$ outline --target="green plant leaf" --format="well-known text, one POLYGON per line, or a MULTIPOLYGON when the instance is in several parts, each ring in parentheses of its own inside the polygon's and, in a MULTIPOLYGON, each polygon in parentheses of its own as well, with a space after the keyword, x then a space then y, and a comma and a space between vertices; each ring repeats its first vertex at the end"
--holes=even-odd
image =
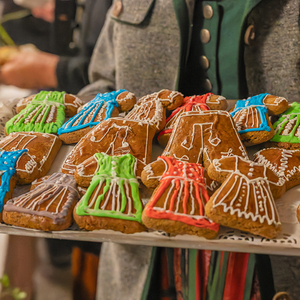
POLYGON ((5 288, 9 287, 10 283, 8 275, 5 274, 0 278, 0 282, 4 288, 5 288))

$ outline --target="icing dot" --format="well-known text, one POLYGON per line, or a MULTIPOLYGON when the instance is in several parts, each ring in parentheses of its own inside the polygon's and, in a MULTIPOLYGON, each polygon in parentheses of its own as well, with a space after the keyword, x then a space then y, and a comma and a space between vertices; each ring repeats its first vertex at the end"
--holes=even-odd
POLYGON ((252 177, 253 175, 253 173, 249 172, 247 175, 247 176, 252 177))
POLYGON ((174 175, 178 174, 176 173, 178 172, 174 171, 174 175))
POLYGON ((95 136, 91 136, 90 140, 93 142, 96 140, 95 136))
POLYGON ((187 174, 192 177, 194 175, 191 173, 187 174))
POLYGON ((250 168, 249 171, 252 172, 254 171, 254 168, 250 168))

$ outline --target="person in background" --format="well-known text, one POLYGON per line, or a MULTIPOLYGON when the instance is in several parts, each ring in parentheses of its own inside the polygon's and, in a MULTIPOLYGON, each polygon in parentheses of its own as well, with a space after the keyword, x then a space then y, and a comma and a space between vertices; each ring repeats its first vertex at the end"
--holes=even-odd
MULTIPOLYGON (((242 99, 255 93, 267 92, 285 97, 290 100, 298 100, 300 91, 299 62, 299 0, 264 0, 234 1, 230 0, 216 1, 173 0, 115 0, 113 6, 108 13, 106 22, 96 45, 89 68, 89 78, 91 83, 79 93, 85 95, 125 88, 139 97, 164 89, 177 90, 187 96, 209 92, 222 95, 229 99, 242 99)), ((196 250, 183 251, 179 254, 174 249, 160 250, 154 247, 125 245, 110 243, 103 243, 101 251, 98 284, 98 299, 104 300, 109 299, 137 300, 146 299, 196 299, 196 288, 200 283, 195 281, 197 258, 201 256, 196 250), (188 273, 181 269, 181 275, 174 275, 174 263, 176 258, 188 258, 184 267, 192 266, 188 273), (161 291, 154 289, 161 275, 167 284, 161 291), (187 287, 182 280, 184 276, 189 279, 187 287), (165 265, 171 267, 165 272, 161 272, 165 265), (154 274, 157 267, 160 275, 154 274)), ((280 299, 275 293, 269 256, 265 255, 244 254, 234 256, 231 272, 235 273, 234 265, 246 271, 254 262, 261 272, 250 274, 255 288, 259 285, 259 299, 280 299)), ((299 258, 283 258, 280 263, 277 258, 271 257, 273 270, 280 269, 282 274, 275 272, 275 291, 288 291, 295 299, 299 296, 298 271, 295 277, 291 276, 291 267, 299 264, 299 258)), ((250 299, 253 295, 248 284, 238 298, 236 294, 226 299, 250 299)), ((231 282, 219 286, 239 289, 240 278, 235 283, 231 282)), ((211 258, 215 257, 219 261, 223 254, 219 252, 212 252, 211 258)), ((205 298, 215 300, 212 293, 205 298)), ((220 280, 217 269, 215 280, 220 280)), ((288 299, 288 295, 285 293, 281 299, 288 299)), ((225 292, 221 289, 221 298, 225 292)))
MULTIPOLYGON (((27 53, 21 52, 11 58, 0 70, 0 83, 33 90, 40 89, 53 89, 75 94, 86 85, 88 84, 88 67, 94 46, 104 23, 106 13, 111 4, 112 0, 86 0, 84 6, 84 10, 80 27, 80 32, 78 40, 77 52, 72 50, 70 55, 62 55, 42 51, 38 51, 27 53)), ((37 18, 41 18, 48 22, 52 22, 54 27, 56 22, 61 22, 61 17, 55 18, 55 14, 61 1, 56 0, 56 8, 54 0, 38 0, 34 1, 22 0, 16 0, 17 5, 22 5, 31 10, 32 15, 37 18)), ((61 32, 54 32, 50 30, 51 34, 66 34, 61 32)), ((14 40, 14 34, 8 30, 8 31, 14 40)), ((55 45, 55 49, 59 52, 59 46, 55 45)))

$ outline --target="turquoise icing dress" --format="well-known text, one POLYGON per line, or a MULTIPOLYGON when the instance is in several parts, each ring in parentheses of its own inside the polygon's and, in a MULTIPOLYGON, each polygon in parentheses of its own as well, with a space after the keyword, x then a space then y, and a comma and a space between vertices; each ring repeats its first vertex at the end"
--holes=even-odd
POLYGON ((85 105, 82 110, 66 122, 63 125, 58 131, 59 135, 72 132, 88 127, 92 127, 100 123, 100 121, 95 121, 98 114, 106 110, 104 120, 105 120, 111 117, 111 114, 114 108, 119 106, 116 100, 117 96, 126 90, 121 90, 115 91, 108 93, 102 94, 100 93, 96 95, 96 97, 85 105))
POLYGON ((266 131, 270 132, 271 128, 269 126, 266 118, 267 108, 263 101, 269 94, 265 93, 264 94, 260 94, 249 98, 245 100, 238 100, 235 107, 234 111, 230 113, 234 120, 237 126, 240 135, 241 134, 246 133, 252 131, 266 131))
POLYGON ((0 190, 0 211, 1 213, 3 209, 4 199, 6 195, 6 194, 10 189, 10 182, 11 178, 15 173, 15 167, 16 163, 19 158, 23 153, 29 151, 26 149, 22 149, 24 150, 20 150, 8 152, 3 150, 0 151, 0 175, 1 179, 0 190))

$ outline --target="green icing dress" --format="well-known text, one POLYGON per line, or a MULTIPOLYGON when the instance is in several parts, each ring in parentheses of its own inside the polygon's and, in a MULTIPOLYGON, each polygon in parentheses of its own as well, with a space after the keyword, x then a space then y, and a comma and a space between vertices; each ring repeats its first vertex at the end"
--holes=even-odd
POLYGON ((63 125, 65 118, 65 113, 64 98, 65 92, 59 92, 55 91, 51 92, 47 91, 42 91, 36 95, 30 103, 22 111, 7 122, 5 127, 6 129, 6 133, 9 134, 13 132, 30 132, 53 133, 57 133, 58 129, 63 125))
POLYGON ((273 125, 274 131, 275 129, 275 134, 273 138, 271 140, 272 142, 295 143, 300 143, 300 103, 294 102, 293 101, 290 108, 282 114, 278 120, 273 125))
POLYGON ((95 156, 98 162, 99 168, 84 196, 81 200, 76 210, 77 215, 84 216, 107 217, 141 222, 141 216, 143 208, 139 194, 139 184, 135 176, 136 159, 131 154, 127 154, 123 156, 110 156, 103 153, 96 153, 95 156))

